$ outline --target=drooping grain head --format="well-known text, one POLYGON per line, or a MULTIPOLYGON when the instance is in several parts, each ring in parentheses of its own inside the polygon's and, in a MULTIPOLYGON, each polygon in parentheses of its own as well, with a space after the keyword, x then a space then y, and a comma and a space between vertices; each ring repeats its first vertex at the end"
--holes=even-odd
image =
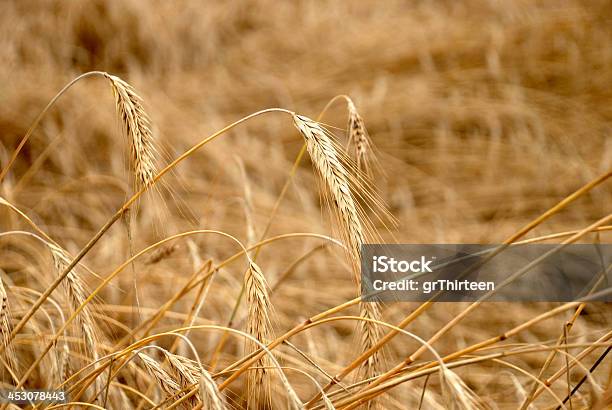
POLYGON ((331 139, 324 129, 316 122, 306 117, 299 115, 294 115, 294 124, 305 139, 310 157, 318 173, 322 179, 334 203, 332 213, 337 213, 340 233, 347 246, 355 267, 359 266, 361 251, 361 246, 365 241, 361 222, 359 218, 356 204, 350 188, 348 172, 342 163, 331 139))
POLYGON ((11 332, 10 319, 10 314, 8 300, 8 296, 2 280, 0 277, 0 333, 1 340, 5 348, 5 356, 9 365, 14 369, 16 368, 16 359, 14 349, 9 344, 8 339, 11 332))
POLYGON ((173 255, 178 248, 178 245, 174 244, 170 244, 172 245, 167 245, 159 247, 148 256, 143 262, 147 265, 151 265, 156 264, 165 259, 173 255))
POLYGON ((447 408, 451 410, 481 410, 483 408, 478 397, 463 381, 458 375, 451 370, 445 367, 440 370, 440 379, 442 387, 442 391, 447 408))
MULTIPOLYGON (((252 261, 244 277, 246 293, 246 299, 248 307, 248 314, 246 332, 253 336, 261 343, 266 344, 269 340, 272 334, 270 316, 272 307, 268 291, 268 286, 264 275, 260 267, 252 261)), ((264 355, 255 364, 256 369, 249 371, 247 382, 248 398, 249 407, 254 408, 265 407, 270 404, 271 399, 270 392, 271 376, 269 368, 271 367, 271 361, 268 355, 264 355)), ((258 345, 251 341, 247 341, 246 346, 247 354, 251 354, 260 348, 258 345)))
POLYGON ((168 395, 173 395, 180 391, 181 389, 180 385, 166 372, 156 360, 149 356, 139 351, 138 355, 147 371, 155 380, 164 393, 168 395))
MULTIPOLYGON (((64 288, 71 308, 75 311, 84 303, 87 297, 86 288, 75 268, 68 273, 64 282, 64 288)), ((95 323, 93 319, 89 305, 85 305, 77 317, 77 321, 82 330, 85 341, 85 346, 88 353, 95 359, 97 359, 97 353, 96 349, 97 339, 97 333, 95 323)), ((60 274, 70 265, 71 260, 64 250, 54 244, 48 243, 54 262, 57 273, 60 274)))
POLYGON ((372 146, 364 121, 358 112, 353 101, 349 99, 347 102, 349 114, 348 125, 348 146, 354 145, 354 154, 357 168, 370 178, 374 175, 371 167, 371 163, 374 159, 373 157, 372 146))
MULTIPOLYGON (((364 351, 370 350, 381 337, 381 331, 379 326, 375 323, 368 321, 360 322, 361 334, 361 343, 364 351)), ((364 378, 374 377, 380 369, 381 361, 381 352, 376 352, 365 361, 362 366, 362 371, 364 378)), ((379 304, 376 302, 362 302, 360 305, 360 316, 368 319, 377 320, 381 320, 382 316, 379 304)))
MULTIPOLYGON (((308 151, 312 161, 325 184, 333 200, 332 211, 336 213, 342 238, 349 250, 355 278, 359 285, 360 282, 361 245, 365 243, 365 237, 357 206, 350 185, 351 178, 346 168, 342 163, 330 137, 318 123, 304 116, 294 115, 294 123, 306 141, 308 151)), ((362 351, 366 351, 375 345, 380 336, 379 325, 365 320, 360 326, 362 332, 361 337, 362 351)), ((376 375, 380 367, 381 353, 377 350, 364 364, 362 370, 367 378, 376 375)), ((360 307, 360 313, 362 317, 377 320, 381 319, 380 307, 375 302, 361 302, 360 307)))
POLYGON ((121 120, 123 129, 130 145, 131 162, 133 170, 136 189, 151 185, 156 174, 157 152, 151 128, 151 122, 142 104, 142 99, 129 84, 117 77, 109 74, 104 74, 110 82, 115 97, 117 112, 121 120))
MULTIPOLYGON (((218 410, 224 410, 225 406, 217 386, 208 372, 200 367, 197 362, 182 356, 173 354, 165 350, 163 350, 172 371, 174 375, 183 389, 194 384, 198 384, 199 388, 199 400, 205 409, 218 410)), ((198 398, 194 397, 192 403, 197 402, 198 398)))
MULTIPOLYGON (((94 361, 97 361, 99 357, 98 349, 99 331, 93 317, 90 304, 86 304, 76 317, 76 322, 83 337, 85 350, 86 354, 94 361)), ((67 275, 63 283, 69 305, 74 313, 86 301, 88 294, 86 287, 79 275, 76 269, 73 268, 67 275)), ((59 275, 70 265, 71 260, 68 254, 60 247, 48 242, 47 245, 51 252, 57 274, 59 275)), ((67 361, 61 364, 64 373, 70 371, 69 356, 69 346, 65 342, 63 347, 64 351, 60 355, 62 360, 67 361)), ((101 389, 101 382, 100 378, 96 378, 95 382, 96 390, 101 389)))

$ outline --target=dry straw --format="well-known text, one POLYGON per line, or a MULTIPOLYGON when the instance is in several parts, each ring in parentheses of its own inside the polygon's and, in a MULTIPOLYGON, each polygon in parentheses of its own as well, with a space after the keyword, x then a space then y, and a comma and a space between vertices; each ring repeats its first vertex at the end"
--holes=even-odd
MULTIPOLYGON (((330 135, 316 122, 306 117, 299 115, 293 115, 294 123, 306 141, 308 152, 315 167, 326 186, 333 203, 332 210, 340 227, 340 234, 348 247, 356 281, 360 285, 360 277, 359 273, 361 257, 361 247, 365 242, 365 236, 363 226, 359 217, 360 211, 354 198, 351 183, 359 182, 359 178, 350 175, 340 156, 330 135)), ((367 351, 375 345, 380 336, 380 331, 375 323, 368 321, 363 321, 361 325, 361 341, 363 351, 367 351)), ((366 302, 360 304, 360 313, 362 317, 375 320, 381 320, 380 308, 375 302, 366 302)), ((373 377, 377 373, 380 361, 380 354, 377 350, 364 364, 363 369, 366 378, 373 377)))
MULTIPOLYGON (((252 262, 246 272, 244 277, 248 310, 248 317, 247 321, 246 332, 250 334, 260 342, 266 344, 272 335, 270 316, 272 307, 268 291, 268 286, 264 275, 260 267, 256 263, 252 262)), ((270 372, 271 362, 268 355, 263 355, 255 364, 256 368, 249 372, 247 381, 248 399, 249 404, 253 404, 253 407, 269 405, 271 400, 270 394, 271 376, 270 372)), ((248 354, 253 353, 259 349, 258 345, 251 341, 247 341, 246 348, 248 354)))

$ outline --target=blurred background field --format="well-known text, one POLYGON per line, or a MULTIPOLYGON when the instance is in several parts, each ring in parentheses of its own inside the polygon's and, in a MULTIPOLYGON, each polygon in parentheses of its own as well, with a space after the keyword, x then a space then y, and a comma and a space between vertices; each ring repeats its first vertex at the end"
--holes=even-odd
MULTIPOLYGON (((141 94, 167 161, 234 120, 263 108, 282 107, 315 118, 332 97, 343 93, 352 96, 374 142, 385 175, 376 176, 376 188, 400 223, 394 232, 379 231, 383 240, 411 243, 499 243, 578 188, 612 168, 612 5, 611 1, 528 0, 297 2, 82 1, 3 1, 0 8, 0 161, 4 164, 46 102, 74 77, 89 70, 104 70, 126 80, 141 94)), ((105 81, 93 78, 78 83, 63 96, 40 124, 0 188, 0 193, 23 211, 74 255, 131 194, 126 147, 116 115, 111 90, 105 81)), ((248 243, 244 191, 249 186, 255 234, 260 236, 303 141, 286 115, 268 114, 239 127, 197 152, 165 179, 164 203, 150 195, 142 201, 133 229, 133 249, 138 250, 168 235, 192 229, 219 229, 248 243), (244 163, 246 181, 238 163, 244 163)), ((102 295, 110 316, 129 324, 129 312, 110 307, 131 304, 132 274, 136 277, 144 317, 183 285, 200 259, 222 260, 238 250, 232 242, 203 235, 179 243, 176 251, 158 264, 135 263, 133 273, 127 271, 102 295)), ((273 293, 276 331, 285 331, 303 319, 354 297, 356 291, 341 253, 327 249, 301 263, 273 293)), ((320 196, 310 162, 304 160, 273 222, 269 236, 294 232, 333 233, 319 203, 320 196)), ((475 312, 434 347, 446 354, 497 334, 550 308, 551 304, 490 305, 475 312)), ((340 322, 315 328, 294 341, 332 375, 355 357, 353 323, 340 322)), ((530 233, 529 237, 581 229, 611 212, 612 184, 608 180, 530 233)), ((493 363, 457 373, 479 394, 504 409, 521 401, 514 379, 527 390, 530 382, 523 374, 501 375, 493 363)), ((13 283, 25 284, 42 274, 52 277, 50 256, 35 242, 8 240, 0 267, 13 283)), ((201 315, 205 322, 226 324, 239 291, 244 267, 234 263, 217 276, 201 315)), ((257 260, 273 285, 294 260, 321 243, 320 239, 286 239, 265 248, 257 260)), ((130 255, 125 227, 118 223, 84 259, 86 265, 103 277, 130 255)), ((591 341, 610 328, 610 306, 591 305, 573 331, 579 341, 591 341)), ((439 304, 408 328, 425 339, 452 319, 465 305, 439 304)), ((557 339, 565 316, 559 316, 519 336, 515 341, 533 343, 557 339)), ((419 402, 421 380, 393 389, 388 408, 408 408, 419 402)), ((337 102, 321 120, 345 142, 346 108, 337 102)), ((410 354, 419 344, 399 336, 388 348, 392 364, 410 354)), ((219 335, 208 332, 193 340, 207 363, 219 335)), ((395 324, 415 307, 413 303, 387 305, 383 317, 395 324)), ((536 376, 545 354, 516 358, 516 363, 536 376)), ((242 343, 232 338, 220 361, 226 365, 240 357, 242 343)), ((26 229, 4 209, 0 211, 0 230, 26 229)), ((292 374, 299 395, 310 396, 314 390, 308 379, 292 374)), ((597 371, 601 386, 609 382, 610 361, 597 371)), ((296 353, 283 347, 279 356, 291 365, 296 353)), ((181 323, 169 316, 159 324, 158 331, 181 323)), ((109 325, 108 339, 121 338, 122 331, 109 325)), ((188 297, 172 309, 182 313, 190 306, 188 297)), ((609 233, 583 238, 610 242, 609 233)), ((427 403, 434 408, 438 400, 433 394, 427 403)), ((573 382, 584 375, 576 370, 573 382)))

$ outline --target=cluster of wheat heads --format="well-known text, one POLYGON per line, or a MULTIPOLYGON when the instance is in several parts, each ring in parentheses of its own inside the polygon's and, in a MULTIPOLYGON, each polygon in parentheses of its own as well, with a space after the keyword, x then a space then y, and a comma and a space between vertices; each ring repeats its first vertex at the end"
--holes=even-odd
MULTIPOLYGON (((55 374, 46 386, 67 389, 73 402, 87 402, 110 408, 153 408, 157 407, 222 409, 234 407, 267 408, 282 406, 293 408, 351 409, 361 406, 398 406, 380 396, 401 384, 438 373, 440 400, 427 393, 426 382, 420 401, 422 407, 473 409, 488 407, 486 402, 451 369, 488 361, 505 364, 504 357, 539 352, 561 352, 569 343, 567 338, 554 343, 503 348, 500 343, 568 310, 575 310, 575 321, 584 304, 570 303, 554 308, 492 338, 466 347, 431 362, 421 357, 436 341, 456 327, 461 319, 480 305, 474 304, 437 332, 416 351, 388 368, 382 351, 396 335, 409 334, 402 329, 422 316, 431 303, 421 305, 395 326, 384 321, 380 304, 360 301, 361 246, 377 239, 372 217, 385 221, 384 206, 373 188, 372 146, 363 121, 352 100, 346 97, 349 119, 347 137, 349 150, 342 149, 331 132, 318 121, 281 109, 263 110, 239 120, 200 142, 161 170, 157 168, 158 151, 142 100, 127 82, 107 73, 93 72, 79 77, 60 92, 53 102, 78 80, 94 74, 110 82, 119 116, 129 147, 135 193, 76 255, 72 256, 14 204, 0 197, 0 204, 17 214, 49 248, 55 268, 52 283, 42 291, 22 296, 26 290, 0 279, 2 348, 13 386, 19 388, 34 384, 36 372, 44 372, 45 356, 55 347, 55 374), (82 259, 137 199, 167 172, 207 143, 253 117, 267 113, 289 114, 305 143, 306 150, 319 177, 339 240, 325 239, 343 246, 358 289, 356 298, 317 314, 279 335, 274 333, 273 304, 266 275, 241 241, 226 233, 209 230, 187 232, 163 239, 136 253, 105 277, 92 292, 84 281, 82 259), (126 336, 117 342, 97 319, 102 316, 93 305, 101 290, 135 260, 142 258, 145 264, 154 264, 176 252, 174 241, 197 234, 218 234, 240 244, 240 251, 227 261, 203 261, 184 287, 152 313, 151 318, 131 329, 124 324, 114 324, 125 331, 126 336), (245 331, 215 323, 197 324, 195 319, 204 302, 211 279, 222 267, 241 256, 248 259, 243 281, 246 304, 245 321, 235 323, 245 331), (322 365, 291 343, 290 338, 332 321, 358 322, 359 351, 333 376, 328 374, 322 365), (193 359, 178 351, 179 341, 189 341, 188 333, 197 331, 224 332, 241 339, 246 347, 243 356, 227 351, 239 357, 220 371, 200 359, 201 349, 192 349, 193 359), (20 355, 24 350, 16 341, 30 329, 35 332, 50 326, 39 319, 52 307, 60 312, 58 323, 50 319, 52 336, 39 341, 28 355, 20 355), (157 327, 179 300, 185 300, 191 289, 199 289, 181 328, 157 327), (313 384, 315 395, 300 398, 285 374, 291 371, 303 372, 313 384), (291 346, 305 361, 304 368, 296 368, 295 360, 283 367, 278 361, 280 346, 291 346), (228 387, 243 374, 246 386, 239 394, 228 387), (64 290, 65 308, 56 302, 54 290, 61 285, 64 290), (358 307, 359 316, 336 316, 353 305, 358 307), (357 377, 351 385, 344 385, 344 379, 354 372, 357 377), (168 337, 176 339, 170 348, 160 346, 168 337), (75 322, 78 333, 65 332, 75 322), (284 392, 282 401, 274 394, 278 388, 284 392), (309 374, 305 368, 316 369, 318 378, 309 374), (15 312, 15 320, 11 320, 10 310, 15 312), (12 299, 18 308, 10 309, 12 299)), ((545 368, 539 376, 529 375, 535 380, 533 389, 522 396, 525 408, 573 367, 584 367, 580 361, 608 344, 612 336, 609 332, 592 342, 574 343, 573 348, 582 350, 566 367, 545 379, 545 368)), ((514 242, 557 212, 607 179, 609 172, 582 188, 518 232, 507 242, 514 242)), ((609 229, 607 217, 578 232, 558 234, 575 241, 592 231, 609 229)), ((42 115, 23 139, 12 158, 16 157, 42 115)), ((251 233, 248 246, 264 246, 265 239, 257 243, 251 233)), ((591 403, 603 400, 604 396, 596 388, 591 403)), ((1 236, 16 236, 24 231, 8 231, 1 236)), ((10 198, 10 185, 3 185, 3 194, 10 198)), ((12 160, 1 171, 4 178, 12 164, 12 160)), ((552 392, 557 403, 562 401, 552 392)))

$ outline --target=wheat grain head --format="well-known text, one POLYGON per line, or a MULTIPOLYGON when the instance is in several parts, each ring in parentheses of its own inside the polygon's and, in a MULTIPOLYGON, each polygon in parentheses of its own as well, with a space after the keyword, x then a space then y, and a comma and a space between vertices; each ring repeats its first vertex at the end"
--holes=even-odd
POLYGON ((173 354, 165 350, 163 350, 172 371, 183 389, 194 384, 199 384, 199 399, 205 409, 218 410, 224 410, 225 406, 217 386, 208 372, 200 367, 195 361, 179 355, 173 354))
MULTIPOLYGON (((251 262, 244 276, 247 303, 248 307, 248 315, 246 328, 246 332, 250 334, 260 342, 266 344, 269 340, 272 333, 270 315, 272 306, 269 296, 267 283, 264 275, 260 267, 256 263, 251 262)), ((270 372, 271 362, 268 355, 263 355, 255 364, 256 368, 249 372, 249 376, 247 380, 248 402, 250 407, 254 408, 269 406, 271 401, 270 390, 271 380, 271 376, 270 372)), ((246 348, 247 354, 251 354, 260 348, 255 342, 247 341, 246 348)))
POLYGON ((354 262, 360 260, 361 246, 365 241, 364 235, 357 208, 349 183, 349 175, 338 154, 330 137, 318 123, 304 116, 294 115, 294 124, 305 139, 309 155, 318 173, 323 180, 335 204, 334 209, 337 213, 340 226, 340 232, 354 262))
MULTIPOLYGON (((364 228, 359 216, 360 212, 353 195, 350 182, 357 180, 350 175, 327 132, 316 122, 304 116, 294 115, 294 123, 306 141, 308 152, 315 167, 325 184, 334 204, 332 211, 340 227, 339 231, 344 242, 348 247, 356 283, 360 284, 361 247, 365 242, 364 228)), ((363 321, 360 326, 362 331, 361 343, 363 351, 367 351, 375 345, 380 336, 380 331, 377 325, 370 321, 363 321)), ((376 302, 361 302, 360 307, 361 317, 377 320, 381 320, 380 308, 376 302)), ((377 350, 364 364, 362 368, 367 378, 372 377, 378 372, 382 354, 377 350)))
POLYGON ((446 404, 446 408, 453 410, 480 410, 484 408, 479 403, 480 401, 478 397, 463 381, 456 373, 444 366, 440 371, 440 376, 443 394, 446 404))
POLYGON ((2 280, 0 277, 0 297, 1 301, 0 308, 0 330, 2 342, 5 348, 5 356, 9 365, 14 369, 16 368, 17 359, 13 348, 9 344, 9 336, 11 332, 10 317, 10 313, 8 301, 8 296, 2 280))
MULTIPOLYGON (((77 322, 82 331, 84 338, 86 351, 94 360, 98 359, 97 347, 98 333, 89 304, 86 304, 77 317, 77 322)), ((68 273, 64 282, 64 288, 71 308, 74 312, 87 300, 87 294, 86 287, 75 268, 68 273)), ((55 267, 59 275, 70 265, 71 259, 63 249, 56 245, 49 242, 47 244, 51 252, 55 267)))
POLYGON ((135 185, 137 189, 147 186, 153 183, 154 176, 156 175, 156 162, 157 152, 150 126, 151 122, 142 104, 142 99, 130 85, 118 77, 105 73, 105 77, 109 80, 115 97, 117 113, 121 119, 124 132, 130 144, 131 162, 135 178, 135 185))
POLYGON ((173 395, 180 391, 181 389, 180 385, 166 372, 156 360, 149 356, 139 351, 138 355, 147 371, 155 380, 161 389, 168 395, 173 395))
POLYGON ((372 164, 376 164, 376 159, 373 152, 373 145, 370 139, 362 117, 358 112, 355 105, 351 99, 347 97, 347 103, 349 115, 347 131, 348 133, 348 147, 354 144, 354 154, 357 168, 370 178, 374 177, 373 176, 372 164))

